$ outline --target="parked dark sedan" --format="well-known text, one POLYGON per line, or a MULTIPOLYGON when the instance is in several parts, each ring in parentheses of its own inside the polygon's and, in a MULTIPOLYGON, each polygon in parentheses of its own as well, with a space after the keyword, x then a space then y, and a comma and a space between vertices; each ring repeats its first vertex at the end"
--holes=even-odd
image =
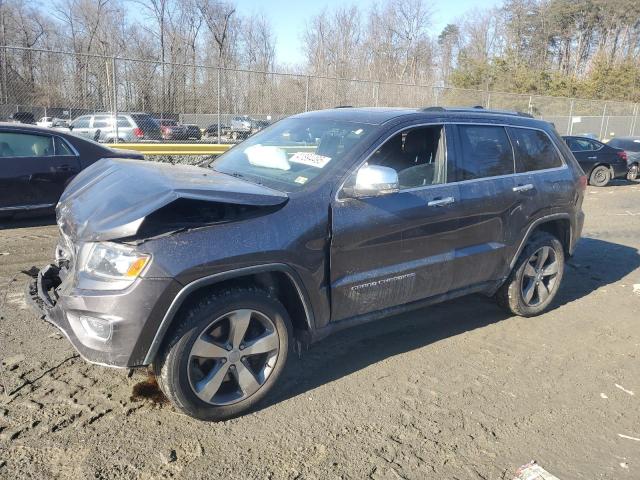
POLYGON ((607 144, 609 146, 624 150, 627 156, 628 171, 627 178, 633 181, 640 179, 640 137, 617 137, 610 140, 607 144))
POLYGON ((578 161, 580 165, 586 174, 590 185, 602 187, 607 185, 614 178, 626 178, 628 170, 627 161, 627 155, 624 150, 610 146, 599 141, 587 137, 571 136, 564 136, 563 138, 578 161))
POLYGON ((29 112, 16 112, 11 114, 8 121, 13 123, 32 124, 37 124, 33 113, 29 112))
POLYGON ((165 140, 182 140, 187 139, 187 127, 179 123, 175 120, 169 119, 159 119, 155 121, 157 121, 160 126, 162 137, 165 140))
POLYGON ((200 140, 202 136, 202 132, 198 125, 192 124, 187 124, 185 125, 186 129, 186 137, 187 139, 191 139, 200 140))
POLYGON ((52 211, 64 189, 73 177, 82 170, 102 158, 120 158, 143 159, 143 155, 133 152, 112 149, 89 140, 67 133, 46 128, 14 123, 0 123, 0 215, 5 216, 26 211, 52 211))
MULTIPOLYGON (((218 130, 219 128, 217 123, 215 123, 210 125, 205 129, 204 133, 204 137, 207 138, 217 137, 218 135, 218 130)), ((227 125, 221 124, 220 125, 220 130, 221 136, 225 134, 229 127, 227 125)))

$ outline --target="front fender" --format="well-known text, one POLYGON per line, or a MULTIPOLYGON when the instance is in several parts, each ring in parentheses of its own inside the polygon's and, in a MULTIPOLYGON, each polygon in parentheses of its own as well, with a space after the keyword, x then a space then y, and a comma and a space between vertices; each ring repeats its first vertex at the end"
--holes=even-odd
POLYGON ((279 272, 285 273, 293 283, 304 308, 308 329, 313 329, 315 324, 313 310, 306 290, 296 271, 288 265, 280 263, 272 263, 240 268, 210 275, 193 281, 184 286, 174 298, 156 330, 154 337, 147 351, 143 365, 149 365, 153 362, 176 315, 182 305, 191 294, 203 287, 210 286, 228 280, 258 273, 279 272))

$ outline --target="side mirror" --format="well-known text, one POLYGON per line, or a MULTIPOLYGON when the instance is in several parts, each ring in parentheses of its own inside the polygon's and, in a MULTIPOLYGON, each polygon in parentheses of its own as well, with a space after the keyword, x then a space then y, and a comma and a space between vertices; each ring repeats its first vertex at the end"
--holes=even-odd
POLYGON ((68 127, 69 130, 72 131, 74 127, 73 124, 69 124, 68 127))
POLYGON ((351 190, 351 196, 357 198, 379 196, 399 191, 399 182, 397 172, 392 168, 374 165, 364 165, 357 171, 355 184, 351 190))

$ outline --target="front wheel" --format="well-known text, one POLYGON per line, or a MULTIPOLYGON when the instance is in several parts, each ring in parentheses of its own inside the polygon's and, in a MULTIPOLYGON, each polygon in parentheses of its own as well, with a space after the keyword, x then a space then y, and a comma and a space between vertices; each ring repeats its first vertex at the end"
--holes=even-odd
POLYGON ((224 291, 200 301, 182 314, 178 325, 153 366, 161 389, 174 405, 188 415, 202 420, 219 421, 237 416, 253 408, 268 392, 276 382, 285 365, 291 343, 292 329, 288 313, 281 303, 266 292, 254 289, 236 289, 224 291))
POLYGON ((608 166, 603 165, 599 165, 593 169, 589 178, 589 184, 593 186, 602 187, 606 186, 610 182, 612 177, 611 171, 608 166))
POLYGON ((629 169, 627 175, 627 179, 630 181, 634 181, 634 182, 638 180, 640 176, 640 168, 637 164, 633 164, 629 169))
POLYGON ((564 272, 564 250, 557 238, 547 232, 538 232, 533 235, 520 255, 509 277, 496 294, 498 304, 513 314, 526 317, 538 315, 546 309, 557 294, 564 272))

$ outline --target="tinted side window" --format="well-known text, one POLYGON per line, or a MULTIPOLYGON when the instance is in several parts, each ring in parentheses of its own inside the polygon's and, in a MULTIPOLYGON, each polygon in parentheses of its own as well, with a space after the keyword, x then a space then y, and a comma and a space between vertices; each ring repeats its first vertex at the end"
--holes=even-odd
POLYGON ((0 132, 0 157, 44 157, 54 155, 53 138, 49 136, 20 133, 6 132, 0 132))
POLYGON ((518 173, 553 168, 562 166, 560 155, 548 136, 543 131, 537 130, 510 127, 509 131, 516 155, 516 168, 518 173))
POLYGON ((90 117, 88 116, 83 116, 74 120, 72 123, 73 128, 89 128, 89 121, 90 117))
POLYGON ((110 127, 110 118, 106 116, 95 116, 93 122, 93 128, 105 128, 110 127))
POLYGON ((568 138, 568 144, 572 152, 593 151, 597 150, 601 147, 595 142, 590 140, 579 138, 568 138))
POLYGON ((57 137, 55 139, 55 155, 58 156, 70 156, 74 155, 70 148, 66 143, 66 142, 57 137))
POLYGON ((131 126, 129 122, 126 117, 122 116, 118 116, 117 119, 117 126, 120 127, 129 127, 131 126))
POLYGON ((483 178, 510 174, 514 174, 514 164, 512 147, 504 127, 473 125, 458 125, 462 151, 457 165, 455 179, 459 181, 483 178))

